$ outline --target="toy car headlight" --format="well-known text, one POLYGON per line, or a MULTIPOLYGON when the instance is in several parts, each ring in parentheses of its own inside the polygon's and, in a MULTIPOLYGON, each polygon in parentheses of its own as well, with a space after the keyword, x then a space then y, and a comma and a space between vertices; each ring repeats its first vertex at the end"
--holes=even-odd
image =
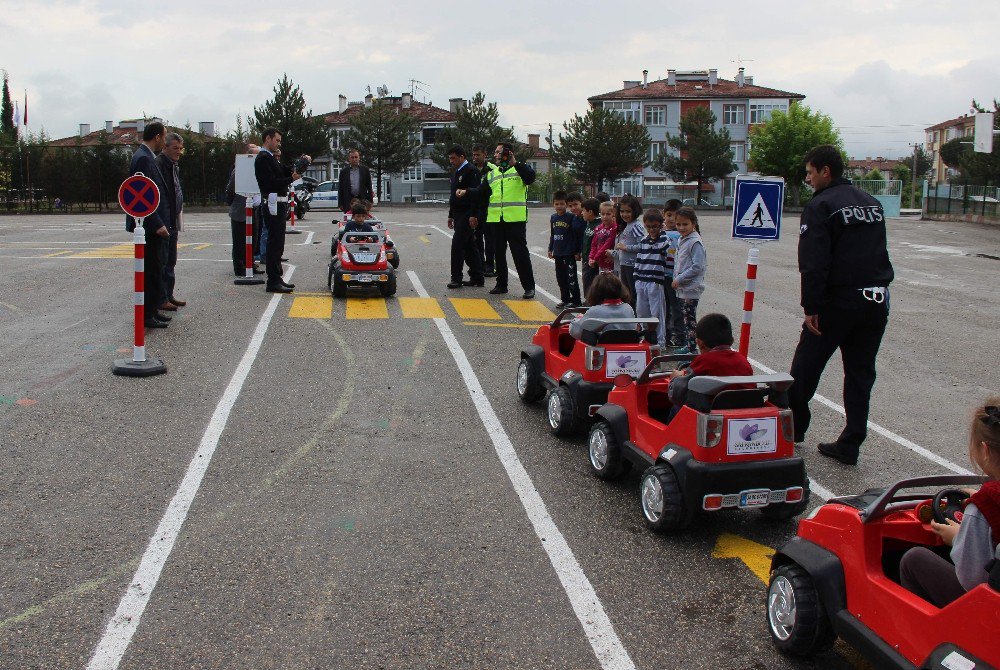
POLYGON ((697 425, 697 442, 701 447, 709 448, 717 446, 721 440, 724 423, 724 419, 722 415, 704 414, 699 414, 697 425))
POLYGON ((588 345, 585 350, 585 368, 592 371, 601 369, 604 359, 604 350, 598 347, 593 347, 588 345))
POLYGON ((342 250, 341 257, 344 262, 350 262, 350 255, 346 248, 342 250))
POLYGON ((386 250, 383 248, 380 253, 379 259, 381 263, 386 261, 386 250))

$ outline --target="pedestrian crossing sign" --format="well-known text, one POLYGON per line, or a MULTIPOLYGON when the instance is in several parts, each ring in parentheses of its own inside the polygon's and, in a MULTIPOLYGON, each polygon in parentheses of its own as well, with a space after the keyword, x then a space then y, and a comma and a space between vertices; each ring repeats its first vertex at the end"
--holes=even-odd
POLYGON ((780 236, 781 219, 784 190, 784 180, 779 177, 758 177, 750 178, 738 177, 736 182, 732 226, 732 238, 739 239, 777 241, 780 236))

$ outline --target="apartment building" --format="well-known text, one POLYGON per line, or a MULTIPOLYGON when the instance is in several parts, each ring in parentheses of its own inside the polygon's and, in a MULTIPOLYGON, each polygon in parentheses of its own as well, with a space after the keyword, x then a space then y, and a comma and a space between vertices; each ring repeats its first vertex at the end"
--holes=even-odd
MULTIPOLYGON (((721 182, 702 186, 703 198, 715 204, 731 204, 736 174, 747 173, 748 142, 750 129, 755 125, 767 121, 774 110, 787 111, 789 106, 806 98, 801 94, 760 86, 741 67, 733 80, 719 78, 717 69, 686 71, 668 69, 664 78, 648 82, 648 71, 643 71, 643 80, 624 81, 621 89, 587 98, 590 105, 613 111, 645 125, 651 137, 649 159, 654 160, 660 153, 669 149, 666 140, 668 135, 678 135, 681 116, 697 107, 708 107, 715 114, 718 129, 728 128, 737 169, 721 182)), ((613 196, 628 193, 641 195, 646 202, 660 203, 670 198, 693 198, 696 190, 695 183, 678 183, 650 168, 637 168, 633 175, 614 183, 609 191, 613 196)))
POLYGON ((925 150, 932 155, 932 163, 930 181, 934 182, 947 181, 951 176, 958 175, 958 171, 947 167, 941 159, 940 150, 942 145, 951 140, 960 137, 968 137, 970 143, 974 134, 975 118, 974 114, 965 114, 959 117, 939 123, 925 129, 926 136, 925 141, 925 150))

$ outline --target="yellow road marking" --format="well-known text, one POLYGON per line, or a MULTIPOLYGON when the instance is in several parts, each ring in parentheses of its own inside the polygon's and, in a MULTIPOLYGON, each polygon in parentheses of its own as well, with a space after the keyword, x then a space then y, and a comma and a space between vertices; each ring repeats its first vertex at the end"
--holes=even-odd
POLYGON ((309 318, 328 319, 332 318, 332 314, 333 300, 331 296, 319 297, 311 297, 295 296, 289 311, 289 317, 296 318, 309 318))
POLYGON ((461 319, 488 320, 501 320, 501 316, 496 312, 486 299, 450 298, 449 299, 461 319))
POLYGON ((69 257, 76 258, 130 258, 134 257, 134 244, 119 244, 112 246, 85 251, 74 254, 69 257))
POLYGON ((517 317, 523 321, 553 321, 556 315, 541 303, 534 300, 504 300, 503 302, 514 312, 517 317))
POLYGON ((329 296, 331 295, 329 291, 325 292, 307 292, 301 291, 296 290, 295 295, 298 296, 329 296))
POLYGON ((501 323, 479 322, 473 322, 463 322, 463 325, 468 326, 504 328, 513 328, 530 329, 534 330, 538 328, 538 324, 515 324, 501 323))
POLYGON ((388 312, 385 300, 381 298, 348 298, 346 301, 346 319, 388 319, 388 312))
POLYGON ((446 318, 436 298, 417 298, 407 297, 399 299, 404 318, 446 318))
POLYGON ((765 584, 769 581, 771 559, 775 552, 773 548, 736 535, 724 533, 718 539, 712 552, 713 558, 736 558, 740 560, 765 584))
POLYGON ((419 237, 420 241, 424 243, 425 244, 430 244, 430 239, 425 235, 420 235, 419 237))
POLYGON ((211 243, 205 243, 195 246, 194 249, 195 251, 202 250, 211 246, 211 243))
POLYGON ((67 255, 73 253, 73 251, 65 250, 66 251, 61 251, 43 255, 43 257, 49 257, 47 258, 56 257, 67 255))

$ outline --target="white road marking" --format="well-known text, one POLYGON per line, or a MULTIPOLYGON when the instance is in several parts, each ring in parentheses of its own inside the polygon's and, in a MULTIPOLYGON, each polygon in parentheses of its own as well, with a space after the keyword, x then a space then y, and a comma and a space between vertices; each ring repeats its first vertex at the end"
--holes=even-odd
MULTIPOLYGON (((625 649, 592 585, 576 559, 571 549, 548 512, 543 501, 520 460, 504 428, 482 388, 477 376, 446 320, 435 317, 434 322, 454 359, 484 426, 536 533, 545 550, 596 655, 603 670, 635 670, 635 665, 625 649)), ((430 297, 414 271, 406 272, 419 296, 426 298, 430 297)))
POLYGON ((315 231, 308 231, 307 236, 303 242, 297 244, 297 246, 303 246, 311 244, 313 238, 315 234, 315 231))
MULTIPOLYGON (((227 423, 231 411, 263 343, 264 337, 282 296, 275 293, 262 315, 245 352, 221 398, 202 437, 201 442, 190 463, 185 475, 149 543, 139 566, 95 650, 88 665, 88 670, 115 670, 120 663, 132 639, 166 562, 171 552, 227 423)), ((296 266, 289 266, 286 275, 290 280, 296 266)))

